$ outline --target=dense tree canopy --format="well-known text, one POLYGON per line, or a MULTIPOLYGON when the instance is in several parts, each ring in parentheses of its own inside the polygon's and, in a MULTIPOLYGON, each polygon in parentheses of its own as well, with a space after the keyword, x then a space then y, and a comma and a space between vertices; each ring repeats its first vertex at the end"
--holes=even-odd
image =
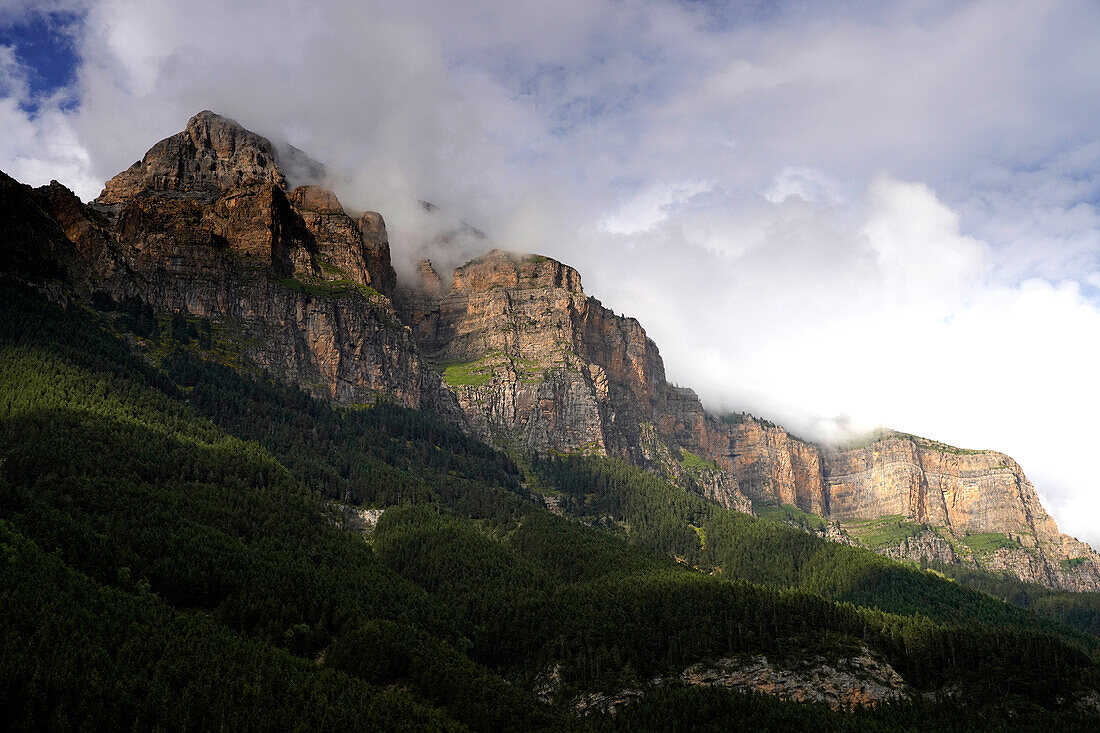
MULTIPOLYGON (((345 409, 210 359, 215 331, 202 321, 156 316, 139 306, 105 311, 53 304, 23 286, 5 285, 0 296, 0 610, 3 614, 0 704, 16 728, 343 729, 729 729, 750 720, 757 729, 907 730, 914 724, 989 727, 1011 713, 1014 721, 1049 720, 1068 728, 1089 721, 1075 701, 1099 687, 1095 637, 1001 601, 1010 590, 989 584, 986 594, 858 549, 836 545, 778 523, 728 511, 627 464, 598 458, 506 455, 425 414, 387 404, 345 409), (699 661, 752 653, 797 665, 815 657, 835 661, 865 649, 891 664, 916 691, 938 695, 936 705, 918 700, 851 714, 726 690, 647 685, 699 661), (649 688, 643 699, 615 715, 577 716, 571 702, 581 693, 649 688), (345 506, 384 508, 376 529, 366 536, 347 530, 345 506), (556 495, 562 514, 550 513, 536 494, 556 495), (141 356, 130 345, 136 332, 149 347, 141 356), (966 689, 965 704, 941 693, 966 689)), ((1094 631, 1095 606, 1031 590, 1026 604, 1094 631)))

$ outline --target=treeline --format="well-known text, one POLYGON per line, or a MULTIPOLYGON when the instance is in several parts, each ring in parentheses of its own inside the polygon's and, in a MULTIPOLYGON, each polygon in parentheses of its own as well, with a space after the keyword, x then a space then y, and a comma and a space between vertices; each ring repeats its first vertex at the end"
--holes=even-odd
POLYGON ((1027 583, 1007 574, 984 571, 960 565, 946 565, 932 562, 929 566, 965 585, 1012 604, 1032 611, 1090 635, 1100 637, 1100 593, 1094 592, 1083 593, 1056 591, 1034 583, 1027 583))
POLYGON ((774 521, 724 509, 636 467, 615 459, 568 456, 533 456, 530 464, 542 483, 564 493, 563 507, 591 521, 607 516, 629 528, 630 541, 656 551, 673 554, 696 567, 756 583, 808 591, 837 602, 848 603, 902 615, 920 615, 940 623, 989 625, 1020 629, 1043 629, 1093 653, 1100 647, 1096 639, 1038 617, 982 593, 862 549, 834 543, 774 521))
MULTIPOLYGON (((131 629, 138 644, 165 623, 163 616, 130 622, 129 596, 151 593, 168 607, 197 614, 222 635, 239 634, 270 654, 296 654, 303 674, 331 678, 315 661, 345 641, 377 628, 395 629, 388 652, 403 673, 396 682, 429 717, 482 730, 562 729, 561 715, 471 661, 461 650, 468 645, 447 609, 422 589, 379 564, 367 543, 337 526, 338 514, 259 444, 229 436, 178 397, 181 393, 166 377, 135 358, 97 319, 73 306, 67 313, 16 288, 3 294, 0 363, 0 513, 12 530, 100 593, 72 598, 70 614, 94 613, 104 623, 131 629)), ((4 648, 5 665, 3 674, 9 717, 18 727, 37 728, 55 696, 32 705, 41 679, 110 680, 117 674, 137 684, 144 668, 118 666, 116 638, 73 632, 54 640, 48 654, 36 641, 33 654, 19 652, 14 638, 4 648)), ((1 589, 7 622, 49 640, 67 600, 45 614, 23 600, 45 580, 23 575, 1 589)), ((315 683, 297 682, 288 670, 286 684, 299 685, 284 707, 272 700, 272 715, 282 716, 278 725, 262 715, 249 723, 244 706, 232 728, 278 728, 298 725, 291 705, 315 683)), ((164 672, 186 689, 201 652, 186 646, 166 658, 164 672)), ((248 666, 210 667, 224 675, 225 694, 251 682, 248 666)), ((99 707, 83 727, 112 727, 108 706, 99 707)), ((205 698, 199 696, 177 703, 199 717, 205 698)), ((371 720, 370 707, 361 703, 349 715, 371 720)), ((70 728, 68 717, 45 727, 70 728)), ((341 661, 351 675, 359 670, 341 661)))
POLYGON ((6 623, 0 701, 18 728, 155 727, 172 718, 183 728, 390 727, 389 712, 416 727, 464 726, 476 730, 560 730, 572 728, 728 728, 739 720, 777 729, 789 724, 840 729, 862 719, 889 731, 910 729, 922 705, 892 708, 894 717, 860 717, 733 693, 649 688, 651 680, 699 661, 746 653, 802 664, 818 656, 833 662, 868 649, 889 662, 919 691, 966 690, 966 705, 938 698, 958 721, 982 729, 994 715, 1048 713, 1079 721, 1073 695, 1097 689, 1097 667, 1075 634, 1000 602, 862 551, 835 554, 826 543, 781 525, 727 512, 619 461, 531 457, 526 473, 507 457, 424 414, 387 405, 355 409, 337 408, 298 391, 203 361, 186 343, 196 336, 181 325, 154 365, 136 357, 114 332, 126 319, 48 303, 22 288, 0 291, 0 508, 5 580, 0 597, 6 623), (616 717, 575 715, 570 702, 581 692, 644 687, 649 697, 616 717), (346 531, 330 500, 387 508, 369 541, 346 531), (527 497, 525 482, 561 493, 568 516, 554 516, 527 497), (556 704, 539 701, 542 688, 556 704))

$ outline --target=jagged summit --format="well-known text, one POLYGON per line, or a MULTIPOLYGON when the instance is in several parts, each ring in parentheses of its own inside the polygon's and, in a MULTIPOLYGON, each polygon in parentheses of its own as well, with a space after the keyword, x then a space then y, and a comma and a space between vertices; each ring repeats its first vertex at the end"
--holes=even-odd
POLYGON ((92 203, 106 205, 120 204, 145 191, 170 191, 212 199, 228 188, 257 182, 270 183, 285 189, 286 177, 278 164, 274 147, 268 139, 248 130, 232 119, 205 110, 193 116, 182 131, 155 144, 142 159, 108 181, 103 191, 92 203))

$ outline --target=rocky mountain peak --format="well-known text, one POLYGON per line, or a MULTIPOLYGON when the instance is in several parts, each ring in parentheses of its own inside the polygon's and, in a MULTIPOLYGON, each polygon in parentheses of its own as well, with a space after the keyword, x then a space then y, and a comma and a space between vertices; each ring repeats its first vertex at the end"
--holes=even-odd
POLYGON ((563 289, 578 294, 583 293, 580 275, 575 269, 545 256, 533 254, 519 254, 499 249, 495 249, 454 270, 453 289, 461 291, 480 292, 502 288, 531 287, 563 289))
POLYGON ((608 455, 646 466, 729 508, 787 505, 845 527, 883 553, 920 560, 926 550, 1058 588, 1100 589, 1100 557, 1083 544, 1060 534, 1018 465, 1002 453, 963 450, 906 434, 887 436, 868 445, 835 451, 799 440, 780 427, 745 415, 708 416, 694 391, 668 384, 659 350, 636 320, 615 313, 584 293, 578 271, 549 257, 495 249, 457 268, 448 285, 427 259, 418 264, 416 282, 396 283, 384 220, 376 212, 348 215, 332 190, 307 184, 289 191, 271 142, 210 111, 191 118, 184 130, 155 144, 138 163, 110 180, 94 206, 85 206, 59 183, 33 190, 0 175, 0 211, 17 223, 11 232, 0 232, 0 264, 16 271, 83 279, 94 299, 115 305, 139 302, 156 310, 209 319, 232 335, 244 358, 282 379, 348 404, 387 399, 440 412, 484 439, 539 451, 608 455), (43 251, 54 267, 41 267, 43 251))
POLYGON ((175 192, 212 200, 228 188, 259 182, 272 184, 285 190, 286 178, 279 166, 274 148, 269 140, 246 129, 233 120, 209 111, 202 111, 191 118, 183 131, 162 140, 153 146, 142 159, 108 181, 103 191, 94 203, 105 205, 121 204, 144 192, 175 192))
POLYGON ((294 189, 289 196, 291 203, 300 211, 310 211, 322 214, 345 214, 344 209, 335 194, 329 189, 316 185, 302 185, 294 189))
POLYGON ((426 259, 422 259, 417 264, 417 275, 419 279, 418 286, 424 293, 438 300, 445 292, 441 278, 430 260, 426 259))

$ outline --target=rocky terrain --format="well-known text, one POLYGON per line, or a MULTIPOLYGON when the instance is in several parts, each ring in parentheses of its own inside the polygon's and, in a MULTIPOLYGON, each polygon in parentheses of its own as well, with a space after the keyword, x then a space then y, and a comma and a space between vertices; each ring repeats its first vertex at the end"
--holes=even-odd
MULTIPOLYGON (((636 319, 616 314, 583 291, 579 272, 547 257, 494 250, 455 269, 448 282, 425 260, 415 282, 397 283, 384 221, 378 212, 348 212, 332 192, 314 184, 289 189, 278 151, 268 140, 215 113, 201 112, 183 130, 153 146, 140 161, 108 181, 99 197, 85 205, 59 183, 33 190, 4 177, 2 207, 14 225, 6 233, 5 269, 53 268, 104 310, 206 318, 215 326, 208 347, 213 355, 251 366, 346 405, 384 399, 438 412, 487 441, 512 449, 607 455, 642 465, 729 508, 751 511, 752 502, 788 506, 841 524, 846 532, 832 532, 901 559, 969 562, 1060 589, 1100 590, 1100 558, 1086 545, 1060 533, 1017 463, 996 452, 962 450, 917 437, 891 433, 859 446, 835 450, 800 440, 779 426, 746 415, 708 416, 694 391, 667 383, 661 354, 636 319)), ((154 337, 136 346, 155 351, 154 337)))
POLYGON ((389 301, 396 284, 384 221, 375 211, 349 215, 332 192, 311 184, 289 191, 271 142, 210 111, 193 116, 184 131, 154 145, 141 160, 109 181, 99 197, 86 206, 57 182, 38 190, 15 186, 10 189, 15 198, 55 219, 74 249, 74 280, 102 307, 124 310, 142 308, 209 319, 216 325, 216 340, 235 354, 285 380, 344 403, 369 403, 383 397, 411 407, 427 407, 461 421, 452 394, 442 386, 439 376, 422 358, 408 329, 398 319, 389 301))
POLYGON ((864 544, 891 557, 916 561, 967 562, 994 571, 1007 571, 1022 579, 1065 590, 1095 590, 1100 588, 1100 558, 1087 544, 1060 533, 1055 523, 1043 507, 1033 486, 1017 463, 1002 453, 961 449, 919 437, 889 432, 859 447, 828 448, 793 439, 781 428, 746 416, 738 420, 708 422, 721 438, 710 445, 723 449, 707 454, 737 477, 737 487, 754 501, 794 505, 805 511, 857 527, 862 520, 892 516, 911 526, 911 531, 880 534, 864 544), (939 528, 939 533, 923 532, 923 526, 939 528))
MULTIPOLYGON (((720 687, 768 695, 788 700, 824 704, 834 709, 852 710, 858 707, 873 706, 882 702, 908 699, 912 693, 904 680, 891 666, 864 648, 859 654, 829 662, 823 657, 805 660, 794 666, 773 662, 763 655, 732 657, 694 664, 677 676, 656 678, 651 684, 720 687)), ((598 712, 614 713, 644 697, 645 689, 622 689, 613 694, 601 693, 587 693, 573 702, 576 709, 583 714, 598 712)), ((553 675, 542 691, 544 699, 553 700, 553 675)))
POLYGON ((690 685, 720 686, 763 693, 802 702, 824 703, 835 709, 850 709, 908 697, 908 688, 901 676, 886 663, 865 649, 859 654, 831 664, 822 658, 792 668, 771 662, 763 655, 747 658, 722 659, 712 663, 699 663, 685 670, 680 677, 681 682, 690 685))
POLYGON ((779 426, 744 415, 709 416, 693 391, 667 384, 659 351, 635 319, 617 315, 582 291, 580 275, 570 267, 539 255, 518 255, 495 250, 456 269, 448 289, 429 261, 419 263, 420 283, 398 291, 398 313, 410 324, 423 351, 440 369, 478 435, 489 442, 532 449, 610 455, 649 467, 727 507, 750 511, 750 501, 789 505, 827 519, 844 521, 892 517, 945 529, 944 535, 930 533, 923 542, 905 535, 887 543, 863 543, 897 559, 971 563, 991 570, 1006 570, 1023 579, 1066 590, 1100 589, 1100 559, 1087 545, 1059 533, 1018 464, 996 452, 962 450, 920 438, 891 433, 856 449, 832 450, 797 438, 779 426))

